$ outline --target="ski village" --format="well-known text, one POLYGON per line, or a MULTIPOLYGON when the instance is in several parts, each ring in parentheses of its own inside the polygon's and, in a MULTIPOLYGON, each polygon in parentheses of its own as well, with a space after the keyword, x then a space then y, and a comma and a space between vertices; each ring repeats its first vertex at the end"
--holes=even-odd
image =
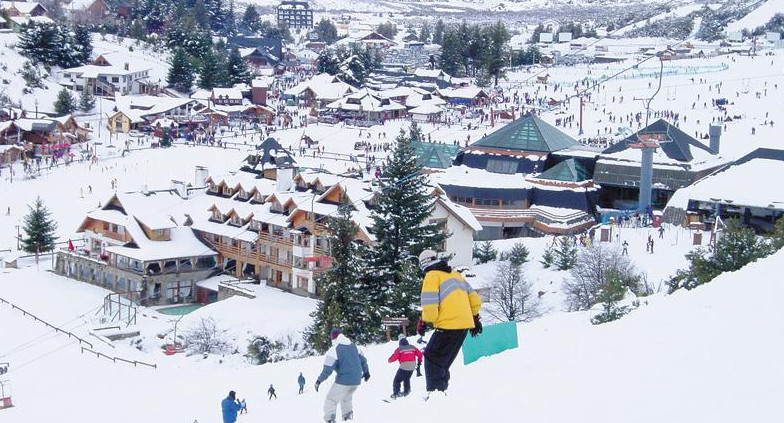
POLYGON ((784 206, 784 0, 519 0, 354 1, 320 0, 45 0, 0 2, 0 423, 84 422, 88 423, 419 422, 782 422, 784 414, 784 206))

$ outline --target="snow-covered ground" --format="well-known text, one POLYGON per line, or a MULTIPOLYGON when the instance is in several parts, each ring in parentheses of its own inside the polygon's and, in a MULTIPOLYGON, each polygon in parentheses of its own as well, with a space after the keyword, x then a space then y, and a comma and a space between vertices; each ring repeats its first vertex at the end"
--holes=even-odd
POLYGON ((767 23, 776 13, 784 13, 784 0, 767 0, 754 10, 742 18, 734 22, 729 23, 726 29, 728 32, 737 31, 741 31, 744 29, 752 30, 767 23))
MULTIPOLYGON (((784 392, 784 366, 780 358, 784 351, 784 308, 781 301, 784 290, 775 276, 784 271, 784 251, 693 291, 651 297, 638 309, 618 322, 592 327, 586 313, 553 313, 532 323, 518 325, 520 348, 464 366, 459 357, 453 368, 449 396, 422 403, 423 379, 414 378, 412 396, 387 405, 380 400, 388 396, 395 366, 385 361, 396 345, 388 344, 365 347, 372 377, 355 395, 355 421, 390 423, 414 416, 415 421, 445 420, 459 422, 512 420, 551 422, 573 421, 604 422, 687 422, 782 421, 784 413, 780 400, 784 392)), ((11 361, 11 371, 1 378, 11 382, 15 407, 2 411, 4 422, 70 421, 128 423, 147 421, 220 422, 219 401, 232 389, 248 401, 250 413, 238 421, 320 421, 324 390, 317 394, 312 387, 323 358, 317 357, 252 367, 230 357, 166 356, 159 351, 141 352, 121 340, 110 347, 87 335, 95 349, 108 355, 157 364, 157 369, 106 360, 80 351, 78 343, 2 303, 0 307, 0 361, 11 361), (296 395, 296 376, 303 371, 308 382, 305 394, 296 395), (274 383, 279 399, 267 401, 266 386, 274 383)), ((103 289, 53 276, 43 264, 19 270, 0 270, 0 296, 50 322, 82 335, 91 326, 85 323, 102 301, 103 289)), ((240 302, 226 302, 220 316, 253 324, 257 320, 244 314, 250 310, 240 302)), ((278 308, 274 324, 286 324, 291 317, 278 308)), ((289 296, 277 299, 284 305, 302 300, 289 296)), ((650 265, 662 262, 655 254, 643 260, 650 265)))

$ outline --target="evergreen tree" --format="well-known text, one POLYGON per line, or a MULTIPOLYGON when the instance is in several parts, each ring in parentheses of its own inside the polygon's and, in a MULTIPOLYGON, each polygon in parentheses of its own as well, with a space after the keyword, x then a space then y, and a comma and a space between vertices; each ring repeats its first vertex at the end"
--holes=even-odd
POLYGON ((177 48, 174 53, 167 76, 167 83, 176 90, 185 93, 190 92, 194 79, 194 71, 186 53, 182 48, 177 48))
POLYGON ((333 22, 326 18, 322 18, 316 26, 314 30, 318 35, 319 39, 327 44, 331 44, 338 40, 338 36, 337 29, 333 22))
POLYGON ((669 293, 681 288, 692 289, 709 282, 722 273, 737 270, 749 263, 766 256, 772 251, 771 246, 755 234, 753 230, 744 226, 736 219, 729 219, 724 229, 719 232, 713 248, 709 250, 699 248, 687 254, 686 257, 689 262, 689 268, 685 270, 678 270, 675 276, 668 281, 669 293))
POLYGON ((340 69, 340 63, 338 60, 334 51, 330 49, 323 49, 319 54, 316 60, 316 67, 319 73, 327 73, 331 75, 335 75, 339 73, 340 69))
MULTIPOLYGON (((784 217, 780 217, 775 223, 774 230, 771 236, 771 252, 775 252, 781 249, 784 245, 784 217)), ((781 16, 784 17, 784 15, 781 16)))
POLYGON ((95 107, 95 98, 88 89, 84 89, 80 95, 79 104, 79 109, 83 112, 88 112, 95 107))
POLYGON ((629 306, 620 306, 619 303, 624 299, 627 289, 621 278, 614 273, 616 272, 608 271, 607 277, 607 283, 602 286, 597 297, 597 303, 602 304, 602 311, 590 319, 593 325, 605 323, 619 319, 630 311, 629 306))
POLYGON ((338 210, 338 216, 328 218, 327 227, 330 249, 331 267, 316 275, 316 279, 321 295, 317 308, 311 315, 313 323, 305 332, 308 343, 321 353, 330 347, 329 333, 332 328, 339 328, 350 338, 359 343, 375 340, 378 328, 368 327, 367 323, 376 319, 368 319, 368 310, 362 296, 362 276, 364 248, 354 241, 358 229, 351 219, 352 206, 344 199, 338 210))
POLYGON ((397 26, 391 22, 385 22, 378 25, 376 29, 377 33, 389 39, 394 39, 398 32, 397 26))
POLYGON ((226 64, 226 73, 228 80, 228 84, 232 85, 241 83, 250 84, 251 78, 251 74, 244 60, 241 56, 237 47, 233 47, 228 57, 226 64))
POLYGON ((146 40, 147 35, 147 31, 145 25, 141 19, 133 19, 133 20, 129 29, 129 36, 132 38, 143 41, 146 40))
POLYGON ((438 44, 440 45, 442 43, 445 27, 444 23, 440 18, 435 24, 433 33, 432 42, 434 44, 438 44))
POLYGON ((420 33, 418 38, 420 42, 427 43, 431 42, 430 41, 431 36, 430 27, 427 22, 428 21, 424 21, 422 26, 420 30, 420 33))
POLYGON ((211 89, 215 87, 221 87, 226 85, 225 70, 218 58, 215 51, 211 50, 204 56, 199 73, 199 80, 198 87, 205 89, 211 89))
POLYGON ((420 294, 419 271, 415 261, 419 253, 426 249, 438 250, 448 235, 444 233, 439 225, 427 221, 434 208, 434 198, 430 196, 427 177, 418 163, 412 143, 423 139, 422 132, 414 122, 407 135, 402 129, 396 140, 396 147, 388 161, 377 199, 377 203, 371 214, 376 245, 369 255, 369 268, 366 279, 372 298, 382 315, 401 317, 408 317, 411 322, 416 322, 418 318, 416 310, 420 294))
POLYGON ((57 225, 51 218, 51 213, 45 205, 39 196, 32 207, 28 205, 30 211, 24 218, 23 230, 26 236, 22 238, 22 247, 25 252, 37 254, 53 250, 56 237, 55 236, 57 225))
POLYGON ((550 268, 555 262, 555 254, 553 244, 549 244, 545 249, 542 255, 540 262, 544 268, 550 268))
POLYGON ((555 259, 554 263, 559 270, 568 270, 575 266, 577 258, 577 249, 569 238, 564 236, 559 239, 558 244, 558 248, 554 251, 555 259))
POLYGON ((250 33, 254 33, 258 32, 260 27, 261 17, 254 5, 248 4, 243 14, 241 21, 241 29, 245 32, 250 33))
POLYGON ((69 114, 76 110, 77 105, 75 100, 67 88, 63 87, 59 93, 55 102, 54 107, 57 114, 61 116, 69 114))
POLYGON ((509 251, 503 253, 500 258, 502 260, 506 261, 506 260, 510 261, 513 265, 518 266, 522 265, 528 261, 529 251, 525 245, 521 242, 517 242, 509 251))
POLYGON ((87 27, 83 25, 77 25, 74 29, 74 43, 77 48, 77 57, 79 64, 85 64, 89 62, 93 51, 92 42, 92 37, 87 27))
POLYGON ((461 54, 462 54, 459 40, 458 40, 456 31, 447 30, 443 33, 441 43, 442 47, 441 54, 439 58, 439 67, 445 72, 451 75, 456 75, 460 72, 461 54))
POLYGON ((237 34, 237 24, 236 13, 233 0, 230 0, 228 9, 225 11, 224 20, 224 25, 221 34, 225 36, 233 36, 237 34))
POLYGON ((494 85, 498 85, 498 80, 506 75, 504 69, 509 64, 507 45, 511 37, 503 22, 498 21, 487 29, 486 38, 488 43, 487 47, 484 51, 483 69, 494 79, 494 85))
POLYGON ((473 250, 473 258, 477 259, 480 265, 496 259, 497 257, 497 251, 494 247, 491 241, 487 240, 480 243, 475 243, 473 250))
POLYGON ((24 56, 29 58, 35 62, 51 65, 56 64, 59 56, 59 47, 57 44, 59 36, 59 31, 56 25, 52 24, 42 24, 31 22, 22 26, 19 31, 19 41, 17 44, 18 51, 24 56))

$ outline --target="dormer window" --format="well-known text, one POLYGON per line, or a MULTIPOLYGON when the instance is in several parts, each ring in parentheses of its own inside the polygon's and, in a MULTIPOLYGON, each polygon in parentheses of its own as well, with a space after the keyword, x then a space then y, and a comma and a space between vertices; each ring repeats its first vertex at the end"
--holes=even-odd
POLYGON ((214 209, 212 213, 212 220, 218 221, 222 221, 222 216, 219 210, 215 209, 214 209))
POLYGON ((223 194, 226 195, 231 195, 232 193, 232 189, 227 186, 223 188, 223 194))
POLYGON ((244 189, 240 189, 238 196, 241 199, 247 199, 248 196, 245 190, 244 189))

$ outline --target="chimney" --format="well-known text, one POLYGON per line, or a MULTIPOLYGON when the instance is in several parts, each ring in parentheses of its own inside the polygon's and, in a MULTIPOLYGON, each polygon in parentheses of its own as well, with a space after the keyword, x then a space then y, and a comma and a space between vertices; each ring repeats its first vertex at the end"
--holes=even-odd
POLYGON ((294 186, 293 175, 294 177, 294 171, 293 167, 289 166, 284 166, 282 167, 278 167, 276 174, 277 190, 279 192, 284 192, 291 191, 294 186))
POLYGON ((207 167, 203 166, 195 166, 195 172, 194 187, 200 187, 204 186, 205 182, 209 175, 209 171, 207 167))
POLYGON ((124 64, 124 68, 127 72, 129 69, 129 64, 130 63, 126 62, 124 64))
POLYGON ((721 125, 709 125, 709 147, 711 151, 714 155, 718 155, 720 151, 720 140, 722 129, 721 125))
POLYGON ((188 191, 185 183, 181 181, 173 180, 171 180, 171 189, 176 191, 177 194, 183 199, 188 199, 188 191))

